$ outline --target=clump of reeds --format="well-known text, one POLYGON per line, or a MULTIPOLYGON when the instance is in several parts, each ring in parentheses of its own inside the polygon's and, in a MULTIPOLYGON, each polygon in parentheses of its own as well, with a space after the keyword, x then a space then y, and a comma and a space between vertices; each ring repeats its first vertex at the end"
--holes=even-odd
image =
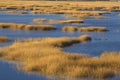
POLYGON ((28 12, 26 11, 8 11, 5 13, 10 14, 28 14, 28 12))
POLYGON ((91 41, 93 39, 91 37, 87 35, 82 35, 84 36, 80 36, 80 38, 79 38, 81 42, 91 41))
POLYGON ((94 27, 91 26, 89 27, 87 27, 79 28, 78 31, 83 32, 104 32, 109 31, 104 27, 96 27, 92 26, 94 27))
POLYGON ((9 41, 10 40, 6 37, 2 36, 0 36, 0 43, 5 43, 9 41))
POLYGON ((79 28, 74 26, 66 26, 62 28, 62 31, 69 32, 104 32, 109 31, 104 27, 91 27, 93 26, 87 27, 83 27, 79 28))
POLYGON ((90 15, 88 14, 78 14, 80 15, 76 14, 74 14, 65 16, 67 18, 75 18, 82 19, 86 19, 90 18, 90 15))
POLYGON ((8 23, 0 23, 0 28, 2 29, 6 29, 19 30, 25 30, 34 31, 32 30, 39 31, 45 31, 56 30, 56 28, 54 26, 50 25, 34 25, 22 24, 8 23))
POLYGON ((108 17, 104 16, 93 16, 94 19, 108 19, 108 17))
POLYGON ((48 23, 53 24, 77 24, 84 23, 84 21, 82 20, 48 20, 48 23))
POLYGON ((58 22, 62 24, 66 24, 73 23, 71 24, 76 23, 83 23, 83 20, 62 20, 64 21, 60 21, 58 22))
POLYGON ((34 19, 33 22, 36 23, 42 23, 46 21, 48 21, 44 18, 36 18, 38 19, 34 19))
POLYGON ((66 26, 68 27, 64 27, 63 26, 62 31, 72 32, 76 32, 78 28, 74 26, 66 26))

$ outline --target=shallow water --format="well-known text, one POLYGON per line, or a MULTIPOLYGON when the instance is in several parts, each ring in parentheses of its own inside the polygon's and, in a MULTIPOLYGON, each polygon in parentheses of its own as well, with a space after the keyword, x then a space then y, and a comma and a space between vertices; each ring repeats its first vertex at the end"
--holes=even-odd
POLYGON ((17 71, 14 63, 10 62, 1 61, 0 59, 0 73, 1 77, 0 75, 0 80, 49 80, 47 79, 51 80, 50 79, 44 76, 42 76, 35 74, 31 74, 33 73, 29 74, 25 73, 21 71, 17 71))
MULTIPOLYGON (((0 36, 6 36, 11 39, 14 40, 14 39, 31 38, 35 38, 52 37, 79 37, 80 35, 87 34, 91 36, 92 36, 93 40, 91 43, 84 44, 80 44, 73 46, 65 48, 63 49, 68 52, 81 53, 85 53, 89 55, 96 56, 100 55, 102 52, 109 51, 120 51, 120 47, 119 49, 120 43, 120 17, 118 15, 119 13, 117 12, 113 12, 115 13, 103 15, 108 17, 109 18, 100 20, 92 19, 85 19, 85 20, 84 24, 80 24, 76 26, 80 27, 95 26, 103 26, 108 27, 106 28, 110 30, 109 31, 104 33, 84 33, 76 32, 72 33, 64 32, 61 31, 61 27, 66 26, 71 24, 54 24, 54 26, 58 28, 58 30, 52 31, 20 31, 16 31, 4 29, 3 31, 1 28, 0 32, 0 36), (109 47, 110 46, 112 47, 109 47)), ((25 24, 32 23, 32 20, 36 18, 40 18, 53 19, 61 20, 62 18, 63 20, 66 19, 64 16, 53 14, 47 15, 43 14, 39 15, 33 15, 29 14, 21 15, 3 14, 0 14, 0 22, 4 22, 19 23, 23 23, 25 24)))
POLYGON ((89 43, 84 44, 80 44, 73 46, 72 46, 68 48, 63 49, 68 52, 81 53, 85 53, 92 56, 98 56, 103 52, 110 52, 112 51, 115 52, 113 51, 117 52, 115 51, 119 52, 120 50, 120 17, 119 17, 117 12, 115 13, 105 15, 109 17, 109 19, 99 20, 85 20, 85 23, 90 25, 93 26, 91 25, 98 26, 103 26, 108 27, 106 28, 110 30, 109 31, 104 33, 86 33, 92 36, 93 37, 93 41, 89 43))
MULTIPOLYGON (((9 62, 0 60, 0 73, 1 77, 0 75, 0 80, 96 80, 94 79, 81 79, 67 78, 61 78, 63 79, 57 78, 47 77, 43 75, 39 75, 34 73, 31 73, 27 74, 29 73, 25 73, 21 71, 19 71, 17 70, 14 62, 9 62)), ((120 78, 119 76, 117 76, 111 79, 104 79, 107 80, 119 80, 120 78)))
MULTIPOLYGON (((113 12, 115 13, 109 14, 104 15, 110 18, 106 19, 99 20, 93 19, 85 19, 85 23, 84 24, 80 24, 76 25, 79 27, 96 26, 103 26, 108 27, 106 28, 110 30, 109 31, 104 33, 85 33, 73 32, 75 33, 62 32, 61 29, 64 26, 71 25, 69 24, 54 24, 54 26, 58 28, 58 30, 52 31, 21 31, 4 29, 0 29, 0 36, 6 36, 10 39, 12 40, 16 39, 31 38, 35 38, 52 37, 79 37, 80 35, 87 34, 91 36, 92 36, 92 42, 79 44, 76 44, 72 46, 64 48, 63 50, 67 52, 74 53, 79 53, 86 54, 92 56, 99 56, 104 52, 108 52, 115 51, 120 52, 120 18, 118 15, 119 13, 117 12, 113 12)), ((4 62, 0 61, 0 75, 6 75, 9 77, 4 76, 0 76, 0 80, 10 80, 8 79, 15 80, 49 80, 51 79, 44 77, 46 76, 42 76, 34 74, 27 74, 23 72, 19 71, 17 71, 13 65, 8 63, 9 62, 4 62)), ((63 16, 54 14, 46 15, 47 14, 36 15, 26 14, 24 15, 0 14, 0 22, 18 23, 31 24, 32 24, 32 20, 36 18, 40 18, 53 19, 62 20, 67 19, 63 16)), ((6 44, 0 44, 0 47, 3 47, 11 45, 14 42, 12 41, 6 44)), ((113 79, 110 80, 119 80, 120 78, 118 76, 113 79)), ((77 80, 77 79, 75 79, 73 80, 77 80)), ((79 78, 78 80, 81 80, 79 78)), ((55 78, 54 80, 56 80, 55 78)), ((87 80, 89 80, 88 78, 87 80)))

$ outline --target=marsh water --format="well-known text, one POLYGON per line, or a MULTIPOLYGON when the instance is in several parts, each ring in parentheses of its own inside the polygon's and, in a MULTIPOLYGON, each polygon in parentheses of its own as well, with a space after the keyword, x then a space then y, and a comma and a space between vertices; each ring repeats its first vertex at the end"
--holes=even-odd
MULTIPOLYGON (((99 56, 104 52, 109 52, 113 51, 118 52, 120 51, 120 16, 118 16, 119 12, 114 12, 110 14, 107 14, 103 15, 109 18, 103 19, 85 19, 83 24, 52 24, 58 29, 54 31, 23 31, 4 29, 0 29, 0 36, 6 36, 12 41, 6 44, 0 44, 0 47, 5 47, 10 45, 14 42, 12 40, 18 39, 31 38, 36 38, 53 37, 78 37, 81 35, 86 34, 92 36, 92 42, 79 44, 76 44, 69 47, 65 47, 63 50, 72 54, 76 53, 85 54, 91 56, 99 56), (95 26, 101 26, 105 27, 109 30, 108 32, 100 33, 84 33, 76 32, 70 33, 66 32, 62 32, 61 28, 64 26, 69 26, 67 25, 72 25, 80 27, 95 26)), ((15 80, 50 80, 51 78, 48 78, 45 76, 40 75, 32 73, 33 74, 28 74, 21 71, 16 70, 15 66, 13 63, 3 62, 5 61, 0 61, 0 80, 10 80, 8 79, 15 80), (7 74, 7 78, 6 76, 7 74)), ((0 11, 0 22, 15 23, 31 24, 35 24, 31 21, 36 18, 42 18, 58 20, 66 20, 65 16, 61 15, 53 14, 42 14, 38 15, 28 14, 21 15, 13 14, 4 14, 3 11, 0 11)), ((118 76, 112 79, 108 79, 111 80, 120 80, 120 77, 118 76)), ((58 78, 52 78, 52 80, 56 80, 58 78)), ((44 23, 47 24, 49 23, 44 23)), ((88 78, 87 80, 89 80, 88 78)))

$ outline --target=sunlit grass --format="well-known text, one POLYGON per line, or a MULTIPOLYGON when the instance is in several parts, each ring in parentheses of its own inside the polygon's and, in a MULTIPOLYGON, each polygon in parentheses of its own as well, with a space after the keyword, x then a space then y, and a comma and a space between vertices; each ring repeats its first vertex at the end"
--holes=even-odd
POLYGON ((8 29, 17 30, 21 30, 34 31, 45 31, 56 30, 56 28, 54 26, 50 25, 34 25, 22 24, 8 23, 0 23, 0 29, 8 29))
POLYGON ((73 26, 64 26, 62 29, 62 31, 69 32, 104 32, 109 31, 104 27, 93 27, 95 26, 91 27, 93 26, 87 27, 80 27, 80 28, 73 26))
POLYGON ((72 45, 72 44, 84 42, 89 41, 92 39, 88 36, 84 35, 83 36, 76 38, 65 38, 67 37, 59 38, 50 38, 36 39, 22 40, 18 41, 11 46, 10 47, 2 48, 0 50, 0 57, 3 59, 13 61, 17 61, 22 63, 23 64, 23 68, 22 69, 27 72, 37 72, 41 74, 45 74, 51 76, 67 77, 88 78, 88 77, 95 78, 105 78, 112 77, 120 73, 120 63, 119 59, 120 57, 120 53, 110 52, 112 53, 104 53, 99 57, 90 57, 85 55, 77 54, 70 54, 66 52, 64 52, 61 48, 72 45))
POLYGON ((1 36, 0 37, 0 43, 5 43, 9 41, 7 37, 1 36))

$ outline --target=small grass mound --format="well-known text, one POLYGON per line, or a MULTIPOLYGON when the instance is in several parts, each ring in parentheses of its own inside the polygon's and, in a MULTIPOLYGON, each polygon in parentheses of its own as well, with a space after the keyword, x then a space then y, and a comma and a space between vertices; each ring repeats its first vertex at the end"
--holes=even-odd
POLYGON ((84 23, 84 21, 82 20, 49 20, 48 23, 51 24, 77 24, 84 23))
POLYGON ((26 11, 6 11, 7 14, 28 14, 28 12, 26 11))
POLYGON ((66 24, 73 23, 71 24, 78 23, 83 23, 83 20, 65 20, 58 22, 62 24, 66 24))
POLYGON ((95 27, 89 26, 91 27, 79 28, 78 31, 83 32, 104 32, 109 31, 104 27, 95 27))
POLYGON ((91 27, 93 26, 88 27, 84 27, 80 28, 73 26, 66 26, 62 28, 62 31, 69 32, 104 32, 109 31, 104 27, 91 27))
POLYGON ((44 18, 36 18, 38 19, 34 19, 33 22, 36 23, 42 23, 46 21, 48 21, 44 18))
POLYGON ((75 32, 76 32, 78 28, 74 26, 66 26, 68 27, 64 27, 63 26, 62 31, 75 32))
POLYGON ((108 17, 104 16, 93 16, 94 19, 108 19, 108 17))
POLYGON ((75 18, 82 19, 86 19, 90 18, 90 15, 88 14, 78 14, 80 15, 76 14, 71 14, 73 15, 66 15, 68 16, 65 15, 66 18, 75 18))
POLYGON ((51 25, 32 25, 22 24, 8 23, 0 23, 0 28, 3 29, 8 29, 17 30, 21 30, 34 31, 45 31, 56 30, 56 28, 51 25))
POLYGON ((80 36, 79 40, 80 38, 80 41, 85 42, 83 41, 87 42, 85 41, 91 41, 93 39, 91 37, 87 35, 82 35, 84 36, 80 36))
POLYGON ((0 37, 0 43, 7 43, 9 41, 7 37, 1 36, 0 37))

